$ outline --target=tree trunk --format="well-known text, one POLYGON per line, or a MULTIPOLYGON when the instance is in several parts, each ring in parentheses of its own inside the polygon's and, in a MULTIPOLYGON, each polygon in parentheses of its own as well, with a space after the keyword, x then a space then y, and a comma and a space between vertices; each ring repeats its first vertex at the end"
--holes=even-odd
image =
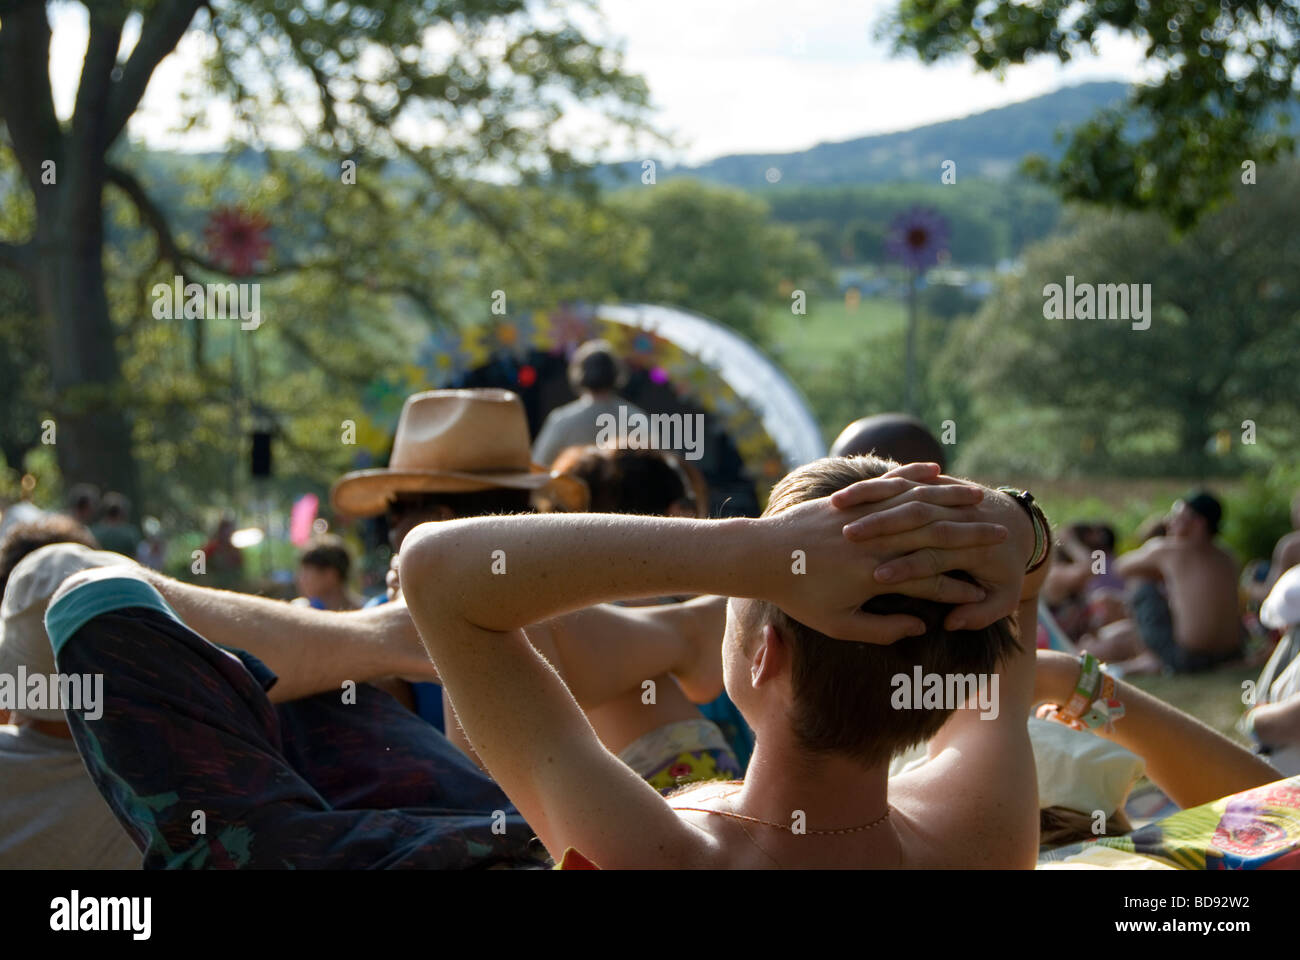
POLYGON ((65 488, 80 482, 94 483, 104 490, 117 490, 136 502, 138 489, 126 403, 129 394, 123 385, 107 297, 102 257, 104 238, 103 210, 104 158, 100 155, 69 157, 59 171, 58 198, 39 230, 35 282, 38 305, 45 319, 55 410, 57 457, 65 488))
POLYGON ((1180 455, 1186 471, 1201 478, 1206 474, 1210 459, 1207 449, 1212 434, 1209 428, 1209 413, 1196 403, 1189 403, 1184 406, 1179 431, 1179 441, 1180 455))

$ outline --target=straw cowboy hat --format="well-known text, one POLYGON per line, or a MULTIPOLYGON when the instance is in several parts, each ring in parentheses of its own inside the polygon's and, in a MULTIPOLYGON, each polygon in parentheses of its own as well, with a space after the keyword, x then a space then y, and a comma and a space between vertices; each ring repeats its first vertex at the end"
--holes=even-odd
POLYGON ((540 498, 569 511, 583 510, 587 503, 587 487, 577 478, 555 474, 531 461, 529 429, 522 401, 515 393, 502 389, 431 390, 408 397, 401 412, 388 467, 350 472, 339 479, 332 488, 331 499, 336 510, 359 517, 381 514, 395 494, 462 493, 502 488, 536 491, 540 498))

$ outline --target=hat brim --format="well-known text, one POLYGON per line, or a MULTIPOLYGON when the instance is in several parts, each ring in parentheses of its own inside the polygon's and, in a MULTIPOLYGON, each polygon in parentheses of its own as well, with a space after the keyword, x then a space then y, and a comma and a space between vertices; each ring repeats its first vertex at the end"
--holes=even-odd
POLYGON ((331 491, 331 501, 336 511, 363 518, 383 513, 394 495, 406 493, 464 493, 495 489, 542 490, 568 478, 554 476, 545 468, 534 464, 528 472, 515 471, 495 472, 468 472, 375 468, 351 472, 338 479, 331 491))

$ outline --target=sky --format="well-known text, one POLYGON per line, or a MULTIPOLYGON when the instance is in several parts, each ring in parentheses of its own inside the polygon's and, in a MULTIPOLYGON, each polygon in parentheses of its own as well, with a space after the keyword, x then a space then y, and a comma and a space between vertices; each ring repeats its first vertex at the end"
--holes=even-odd
MULTIPOLYGON (((959 117, 1038 96, 1061 87, 1091 80, 1139 80, 1148 76, 1137 42, 1117 36, 1103 40, 1096 56, 1085 56, 1066 66, 1046 59, 1010 69, 1005 80, 977 72, 965 59, 925 67, 915 57, 893 56, 874 36, 875 26, 892 4, 886 0, 715 0, 597 0, 606 33, 624 47, 626 68, 645 77, 655 108, 653 122, 675 141, 669 160, 694 163, 726 154, 799 151, 819 143, 900 130, 959 117)), ((180 135, 172 129, 180 115, 181 91, 197 89, 196 68, 208 38, 192 32, 158 69, 128 133, 154 148, 198 150, 219 148, 230 127, 230 114, 221 103, 209 104, 208 129, 180 135)), ((70 114, 86 44, 86 13, 79 4, 57 4, 52 11, 51 76, 59 115, 70 114)), ((134 44, 136 30, 129 24, 122 51, 134 44)), ((593 121, 575 110, 574 129, 593 121)))

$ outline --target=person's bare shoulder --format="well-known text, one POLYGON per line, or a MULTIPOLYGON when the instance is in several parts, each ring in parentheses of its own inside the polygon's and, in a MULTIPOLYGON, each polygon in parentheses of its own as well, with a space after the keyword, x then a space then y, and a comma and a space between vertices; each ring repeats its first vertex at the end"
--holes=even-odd
POLYGON ((1241 563, 1240 559, 1232 549, 1221 545, 1216 545, 1216 550, 1226 567, 1230 569, 1235 577, 1241 567, 1241 563))
POLYGON ((981 780, 973 782, 957 768, 961 751, 946 750, 922 763, 890 778, 888 795, 904 847, 904 859, 906 867, 926 869, 981 868, 1023 869, 1032 866, 1032 861, 1018 858, 1007 838, 1018 832, 1025 822, 1025 811, 1016 811, 997 801, 999 792, 992 783, 981 780), (962 780, 961 792, 954 794, 953 783, 962 780))
POLYGON ((1275 555, 1284 569, 1288 569, 1293 566, 1300 565, 1300 531, 1293 531, 1280 538, 1275 548, 1275 555))

